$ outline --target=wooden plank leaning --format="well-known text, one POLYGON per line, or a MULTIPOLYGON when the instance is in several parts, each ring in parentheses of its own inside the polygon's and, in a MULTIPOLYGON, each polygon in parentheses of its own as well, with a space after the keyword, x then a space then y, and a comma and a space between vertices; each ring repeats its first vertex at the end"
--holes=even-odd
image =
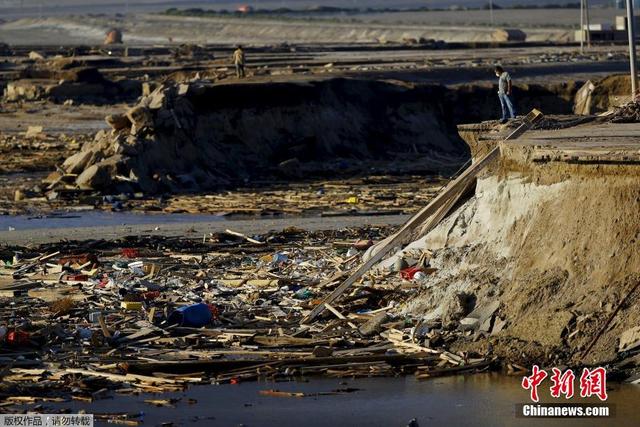
MULTIPOLYGON (((500 146, 498 145, 485 155, 475 162, 455 179, 450 182, 430 203, 411 218, 394 234, 384 241, 385 243, 365 262, 351 275, 345 280, 304 318, 301 323, 308 323, 324 311, 326 303, 330 304, 343 294, 350 286, 358 280, 387 254, 393 248, 402 243, 403 239, 417 227, 425 222, 429 217, 434 216, 424 228, 425 232, 435 227, 447 214, 468 187, 472 183, 479 172, 500 156, 500 146)), ((538 109, 534 109, 524 117, 523 123, 504 139, 506 141, 516 139, 544 117, 538 109)))

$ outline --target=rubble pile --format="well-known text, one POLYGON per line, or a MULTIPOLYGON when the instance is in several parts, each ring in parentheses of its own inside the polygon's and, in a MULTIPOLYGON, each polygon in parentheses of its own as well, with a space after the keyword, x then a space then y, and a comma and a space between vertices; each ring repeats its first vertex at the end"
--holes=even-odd
POLYGON ((636 100, 624 105, 618 108, 615 108, 613 113, 610 117, 610 121, 614 123, 635 123, 640 122, 640 101, 636 100))
POLYGON ((606 112, 613 108, 617 108, 622 107, 631 101, 631 83, 628 75, 620 74, 605 77, 596 81, 586 81, 576 94, 573 111, 577 114, 587 115, 606 112))
MULTIPOLYGON (((306 325, 301 319, 360 262, 361 254, 377 240, 390 233, 388 228, 370 228, 311 233, 292 228, 259 236, 249 236, 230 230, 196 241, 182 238, 132 237, 114 241, 65 242, 34 247, 0 247, 0 299, 0 344, 2 351, 3 380, 0 390, 3 411, 13 412, 19 404, 57 399, 90 401, 107 397, 112 389, 125 394, 181 390, 190 384, 235 383, 262 378, 283 379, 322 374, 337 377, 364 377, 414 373, 420 378, 486 369, 494 362, 490 354, 448 352, 445 346, 461 337, 472 338, 477 332, 472 322, 460 329, 446 327, 438 320, 420 323, 411 317, 395 314, 402 302, 423 288, 425 276, 433 272, 425 261, 410 260, 402 270, 367 275, 342 302, 329 306, 325 313, 306 325)), ((452 309, 459 320, 471 315, 480 328, 490 325, 497 306, 469 313, 467 306, 452 309)))
POLYGON ((0 135, 0 173, 5 174, 40 170, 45 167, 54 168, 56 163, 62 160, 80 147, 82 136, 66 135, 67 134, 50 135, 43 131, 42 126, 29 126, 24 134, 11 134, 7 133, 0 135), (14 153, 20 153, 19 157, 14 153))
POLYGON ((93 142, 84 145, 81 151, 68 158, 61 167, 65 173, 54 173, 49 179, 48 184, 121 193, 140 191, 152 193, 208 190, 260 180, 278 178, 299 179, 317 176, 332 177, 370 170, 363 161, 382 159, 397 174, 404 164, 420 164, 421 171, 439 172, 454 170, 468 157, 468 149, 451 124, 447 122, 441 105, 422 102, 429 95, 443 97, 444 87, 409 88, 384 82, 333 79, 306 83, 212 85, 202 81, 181 84, 167 83, 142 97, 139 103, 125 113, 107 116, 106 120, 113 130, 98 132, 93 142), (378 96, 386 102, 377 104, 378 96))
POLYGON ((527 36, 525 32, 519 29, 515 28, 496 29, 491 35, 491 40, 495 42, 522 42, 526 41, 527 36))
POLYGON ((88 66, 73 58, 55 58, 47 60, 43 57, 20 72, 18 79, 8 82, 4 90, 4 100, 8 102, 48 100, 58 103, 70 102, 106 104, 134 99, 141 94, 141 83, 136 80, 124 78, 112 81, 104 77, 97 67, 88 66))

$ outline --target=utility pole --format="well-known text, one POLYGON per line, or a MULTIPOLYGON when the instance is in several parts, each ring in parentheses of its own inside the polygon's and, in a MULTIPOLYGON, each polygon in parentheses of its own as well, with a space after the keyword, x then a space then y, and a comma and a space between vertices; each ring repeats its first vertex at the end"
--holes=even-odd
POLYGON ((584 15, 583 4, 584 6, 583 0, 580 0, 580 28, 579 26, 580 33, 579 31, 580 37, 580 53, 583 54, 584 52, 584 34, 585 36, 584 29, 584 15))
POLYGON ((590 48, 591 46, 590 29, 590 25, 588 0, 580 0, 580 54, 584 53, 584 42, 585 36, 587 41, 587 47, 590 48))
POLYGON ((584 0, 585 4, 585 16, 587 31, 586 29, 587 44, 587 48, 590 49, 591 48, 590 27, 589 8, 589 4, 588 0, 584 0))
POLYGON ((492 27, 494 25, 494 21, 493 6, 493 0, 489 0, 490 18, 490 22, 492 27))
POLYGON ((627 16, 627 30, 628 34, 629 50, 631 81, 632 100, 634 100, 636 95, 637 87, 636 59, 635 38, 635 19, 633 11, 633 5, 632 0, 626 0, 627 16))

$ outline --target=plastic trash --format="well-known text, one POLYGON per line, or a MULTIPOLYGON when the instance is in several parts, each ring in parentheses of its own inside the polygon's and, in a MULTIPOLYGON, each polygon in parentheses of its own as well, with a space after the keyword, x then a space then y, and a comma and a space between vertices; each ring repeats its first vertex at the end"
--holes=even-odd
POLYGON ((346 254, 348 258, 358 254, 359 252, 358 250, 352 247, 351 249, 350 247, 346 254))
POLYGON ((213 316, 210 308, 207 304, 201 303, 191 305, 182 307, 176 310, 169 316, 168 321, 169 324, 178 324, 179 326, 194 327, 201 327, 211 323, 213 316))
POLYGON ((121 261, 117 261, 112 264, 112 268, 117 271, 119 271, 128 268, 128 263, 121 261))
POLYGON ((77 332, 78 338, 83 339, 89 339, 92 337, 93 333, 90 329, 86 328, 79 327, 78 329, 77 327, 77 332))
POLYGON ((351 196, 346 199, 345 202, 349 204, 358 204, 359 202, 359 198, 356 196, 351 196))
POLYGON ((30 335, 26 332, 18 330, 14 330, 8 332, 6 336, 6 343, 14 345, 21 345, 28 344, 29 342, 30 335))
POLYGON ((143 306, 142 302, 134 301, 122 301, 121 304, 121 308, 125 310, 129 310, 136 311, 141 310, 143 306))
POLYGON ((121 252, 123 257, 130 258, 137 258, 140 256, 139 251, 135 248, 123 248, 121 252))
POLYGON ((426 280, 427 276, 423 271, 419 271, 415 273, 413 277, 413 280, 418 281, 422 281, 426 280))
POLYGON ((422 271, 423 270, 419 267, 411 267, 401 270, 400 273, 401 277, 406 280, 412 280, 416 274, 417 273, 422 271))
POLYGON ((65 280, 73 282, 84 282, 88 281, 89 277, 88 275, 84 274, 68 274, 70 275, 66 275, 65 280))
POLYGON ((149 291, 142 293, 142 295, 141 295, 144 300, 153 300, 157 299, 161 295, 160 291, 149 291))
POLYGON ((305 300, 312 298, 314 293, 307 288, 302 288, 295 292, 294 296, 296 299, 305 300))
POLYGON ((273 255, 272 262, 276 264, 278 264, 283 263, 288 261, 288 256, 285 254, 281 253, 277 253, 273 255))

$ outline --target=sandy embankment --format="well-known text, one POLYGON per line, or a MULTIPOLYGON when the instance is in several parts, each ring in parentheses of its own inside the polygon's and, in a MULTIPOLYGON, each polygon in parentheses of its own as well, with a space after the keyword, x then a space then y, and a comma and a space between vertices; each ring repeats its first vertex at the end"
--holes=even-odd
MULTIPOLYGON (((177 17, 158 15, 137 15, 128 18, 90 17, 62 17, 38 19, 31 18, 12 21, 0 25, 0 39, 9 44, 92 44, 101 43, 107 30, 115 26, 124 30, 126 42, 147 43, 175 42, 180 43, 217 43, 221 44, 240 43, 255 45, 266 45, 284 43, 362 43, 401 42, 405 39, 434 39, 449 42, 483 42, 492 41, 493 28, 484 26, 454 26, 408 25, 393 23, 346 23, 336 22, 259 19, 177 17)), ((547 41, 566 42, 571 40, 571 31, 566 29, 525 29, 528 41, 547 41)))
MULTIPOLYGON (((640 322, 638 311, 632 309, 640 296, 634 293, 590 352, 584 353, 605 322, 638 280, 640 257, 636 242, 640 228, 638 214, 640 195, 637 165, 611 162, 582 163, 533 161, 529 154, 530 148, 506 144, 500 165, 479 179, 474 196, 430 233, 405 248, 405 255, 428 249, 434 253, 430 263, 438 271, 428 280, 424 293, 406 305, 403 311, 431 319, 442 317, 445 322, 451 322, 451 306, 461 295, 474 301, 476 307, 486 307, 498 301, 496 322, 505 322, 502 330, 472 344, 459 344, 466 349, 492 347, 497 355, 526 363, 543 360, 547 363, 606 363, 616 359, 619 335, 640 322)), ((562 131, 552 138, 559 145, 562 140, 562 131)), ((392 265, 393 258, 383 265, 392 265)), ((608 142, 601 137, 602 145, 608 142)))

